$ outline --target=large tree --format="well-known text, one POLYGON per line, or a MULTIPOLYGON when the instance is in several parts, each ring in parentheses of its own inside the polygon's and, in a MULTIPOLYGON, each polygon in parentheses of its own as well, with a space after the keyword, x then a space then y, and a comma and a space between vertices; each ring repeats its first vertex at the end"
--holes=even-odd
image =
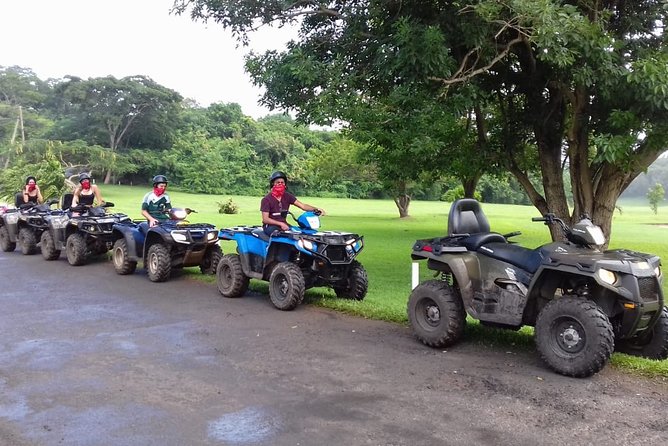
MULTIPOLYGON (((178 116, 183 98, 176 92, 160 85, 145 76, 134 76, 117 79, 112 76, 100 78, 92 78, 87 80, 71 77, 55 87, 59 113, 68 118, 59 122, 59 126, 52 136, 62 139, 82 139, 91 144, 98 144, 107 147, 113 155, 123 148, 159 145, 154 149, 165 148, 172 142, 164 138, 172 133, 172 117, 178 116)), ((105 184, 110 183, 113 171, 113 167, 106 171, 105 184)))
POLYGON ((349 119, 348 109, 362 98, 374 98, 381 101, 408 78, 424 92, 434 88, 433 99, 445 96, 448 102, 468 97, 468 108, 475 103, 477 130, 487 138, 479 140, 481 152, 491 151, 516 177, 540 212, 553 212, 567 220, 589 213, 609 236, 615 201, 633 179, 655 160, 668 141, 668 58, 664 28, 668 13, 663 0, 462 0, 456 1, 402 0, 298 1, 264 0, 175 0, 176 12, 189 12, 194 19, 217 21, 243 39, 261 23, 287 24, 300 22, 299 40, 290 44, 285 52, 250 56, 248 68, 267 89, 264 101, 271 106, 296 108, 306 120, 349 119), (542 187, 537 189, 529 179, 530 170, 536 168, 541 172, 542 187), (405 35, 423 36, 420 48, 406 43, 405 35), (424 67, 422 84, 415 83, 416 65, 424 67), (573 194, 568 194, 564 174, 567 170, 573 194), (485 122, 492 116, 496 119, 494 130, 485 122), (568 196, 573 196, 572 214, 569 210, 568 196))

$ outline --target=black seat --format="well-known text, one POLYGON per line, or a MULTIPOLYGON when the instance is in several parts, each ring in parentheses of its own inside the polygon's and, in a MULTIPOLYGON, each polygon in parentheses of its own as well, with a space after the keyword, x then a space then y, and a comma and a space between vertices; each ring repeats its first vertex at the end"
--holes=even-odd
POLYGON ((493 258, 509 263, 533 274, 538 268, 545 258, 549 258, 549 252, 540 247, 536 249, 525 248, 518 245, 506 243, 496 243, 495 242, 481 246, 478 252, 487 256, 493 258))
POLYGON ((24 193, 20 192, 15 195, 15 207, 17 207, 17 208, 22 204, 24 204, 23 194, 24 193))
POLYGON ((507 243, 506 239, 501 234, 490 232, 490 225, 477 200, 468 198, 454 201, 449 212, 448 223, 448 236, 463 235, 467 235, 459 242, 469 250, 476 251, 482 245, 495 242, 502 243, 507 243))
POLYGON ((253 235, 267 242, 269 242, 270 238, 270 236, 266 234, 262 228, 257 228, 259 229, 255 229, 250 233, 253 235))

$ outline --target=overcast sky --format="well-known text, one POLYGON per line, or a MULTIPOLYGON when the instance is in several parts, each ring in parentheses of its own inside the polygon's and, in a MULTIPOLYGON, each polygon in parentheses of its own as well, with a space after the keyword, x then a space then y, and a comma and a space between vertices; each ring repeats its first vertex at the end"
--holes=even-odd
MULTIPOLYGON (((0 0, 0 66, 19 66, 32 69, 41 79, 60 78, 69 75, 85 78, 111 75, 119 78, 130 75, 146 75, 162 85, 177 91, 184 97, 194 99, 204 107, 213 102, 234 102, 240 104, 244 113, 258 119, 270 112, 256 104, 262 90, 253 86, 243 68, 243 56, 249 49, 237 47, 230 33, 222 30, 219 25, 194 22, 188 17, 168 14, 174 0, 0 0)), ((282 49, 286 41, 296 33, 292 30, 267 29, 253 36, 251 47, 257 51, 269 49, 282 49)))

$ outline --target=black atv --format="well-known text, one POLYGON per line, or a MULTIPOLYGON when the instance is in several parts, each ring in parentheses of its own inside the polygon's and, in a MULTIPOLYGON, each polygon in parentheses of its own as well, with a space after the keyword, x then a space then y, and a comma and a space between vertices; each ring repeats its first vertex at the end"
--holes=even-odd
POLYGON ((14 251, 18 243, 24 255, 31 255, 37 253, 38 249, 38 243, 42 234, 47 227, 45 217, 54 212, 59 212, 51 209, 51 205, 58 203, 58 200, 51 199, 44 204, 24 203, 19 205, 17 209, 8 209, 2 215, 0 219, 0 248, 5 252, 9 252, 14 251))
POLYGON ((94 207, 82 205, 69 208, 66 214, 48 216, 47 220, 48 226, 48 231, 44 231, 41 238, 42 253, 45 260, 54 260, 59 258, 61 251, 65 249, 68 262, 73 266, 83 265, 89 257, 103 254, 109 251, 113 246, 112 229, 114 224, 131 220, 126 214, 119 213, 109 214, 106 209, 115 206, 110 201, 94 207))
POLYGON ((115 271, 121 275, 132 274, 136 269, 138 261, 143 260, 149 279, 154 282, 164 282, 169 278, 173 268, 199 266, 202 274, 214 274, 222 254, 218 241, 218 233, 214 225, 203 223, 190 223, 183 220, 194 210, 173 208, 166 212, 171 218, 151 228, 146 221, 139 222, 127 221, 114 225, 112 237, 113 241, 113 251, 112 256, 115 271))
POLYGON ((568 376, 585 377, 598 372, 605 366, 614 350, 658 360, 668 358, 668 315, 661 288, 662 276, 659 257, 628 250, 599 250, 606 241, 601 229, 585 217, 571 228, 551 213, 532 220, 561 226, 567 241, 550 243, 532 250, 508 242, 508 238, 520 233, 504 235, 490 232, 489 224, 476 200, 464 199, 453 202, 449 217, 448 236, 415 242, 411 257, 416 260, 426 259, 428 268, 440 275, 439 279, 424 282, 415 288, 408 301, 408 314, 410 323, 418 339, 429 346, 442 347, 454 344, 462 337, 467 313, 485 325, 516 330, 525 325, 534 326, 536 346, 543 360, 555 371, 568 376))

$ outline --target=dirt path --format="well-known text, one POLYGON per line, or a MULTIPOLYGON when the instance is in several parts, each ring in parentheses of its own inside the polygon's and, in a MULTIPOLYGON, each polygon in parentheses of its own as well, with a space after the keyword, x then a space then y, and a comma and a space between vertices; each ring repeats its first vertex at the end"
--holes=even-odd
POLYGON ((15 253, 0 253, 0 328, 0 445, 336 445, 459 445, 668 444, 668 382, 632 378, 609 368, 589 379, 575 379, 558 376, 545 368, 534 353, 481 347, 465 342, 446 351, 432 350, 415 341, 406 327, 347 316, 306 305, 290 313, 273 309, 266 296, 254 294, 241 299, 222 299, 213 286, 179 277, 165 284, 151 284, 141 270, 129 277, 117 276, 107 261, 74 268, 63 259, 52 262, 15 253))

